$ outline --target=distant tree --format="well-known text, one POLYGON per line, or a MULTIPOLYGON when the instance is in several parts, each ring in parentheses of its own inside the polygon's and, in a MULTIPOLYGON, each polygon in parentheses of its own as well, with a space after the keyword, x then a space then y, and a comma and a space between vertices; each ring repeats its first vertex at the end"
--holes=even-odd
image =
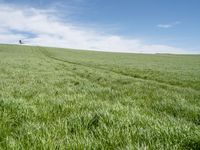
POLYGON ((22 40, 19 40, 19 44, 23 44, 22 40))

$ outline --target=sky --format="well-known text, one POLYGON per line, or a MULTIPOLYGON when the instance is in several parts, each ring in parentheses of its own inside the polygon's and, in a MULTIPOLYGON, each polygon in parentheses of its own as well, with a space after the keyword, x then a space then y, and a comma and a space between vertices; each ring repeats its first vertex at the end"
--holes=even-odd
POLYGON ((0 0, 0 43, 16 44, 20 39, 29 45, 35 45, 92 50, 119 52, 146 53, 162 53, 195 54, 200 54, 200 0, 0 0))

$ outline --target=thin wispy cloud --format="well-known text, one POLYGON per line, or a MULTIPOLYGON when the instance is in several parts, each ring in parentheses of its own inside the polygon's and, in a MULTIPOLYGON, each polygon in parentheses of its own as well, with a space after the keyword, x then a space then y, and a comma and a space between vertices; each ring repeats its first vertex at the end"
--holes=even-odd
POLYGON ((158 24, 157 27, 161 28, 165 28, 166 29, 171 28, 179 24, 181 24, 181 22, 179 21, 175 21, 177 22, 173 22, 168 24, 158 24))
POLYGON ((167 45, 153 44, 145 44, 142 39, 134 38, 126 38, 122 36, 118 35, 114 35, 106 33, 103 33, 94 28, 81 27, 69 21, 64 21, 57 16, 55 12, 55 15, 52 10, 44 10, 32 8, 21 8, 14 6, 4 5, 0 5, 0 43, 17 43, 18 39, 26 40, 28 44, 35 45, 72 48, 80 49, 99 50, 103 51, 124 52, 132 52, 137 53, 141 52, 146 53, 186 53, 185 50, 167 45))

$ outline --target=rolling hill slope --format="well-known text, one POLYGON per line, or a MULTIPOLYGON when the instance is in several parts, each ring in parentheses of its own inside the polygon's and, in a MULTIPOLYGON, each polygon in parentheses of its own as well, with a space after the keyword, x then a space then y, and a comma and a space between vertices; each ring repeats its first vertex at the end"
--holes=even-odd
POLYGON ((80 149, 146 149, 200 149, 200 55, 172 55, 162 54, 153 55, 113 53, 85 51, 42 47, 21 46, 13 45, 0 45, 0 149, 67 149, 71 148, 80 149))

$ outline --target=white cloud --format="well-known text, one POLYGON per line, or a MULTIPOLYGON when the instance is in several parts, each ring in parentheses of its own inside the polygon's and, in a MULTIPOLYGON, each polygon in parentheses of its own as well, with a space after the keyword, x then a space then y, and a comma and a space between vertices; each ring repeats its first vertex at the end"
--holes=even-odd
POLYGON ((173 26, 170 24, 160 24, 158 25, 157 26, 157 27, 162 28, 171 28, 173 26))
POLYGON ((165 28, 165 29, 174 27, 175 26, 179 24, 181 24, 181 22, 179 21, 175 21, 177 22, 173 22, 168 24, 158 24, 157 27, 161 28, 165 28))
POLYGON ((136 38, 125 38, 121 36, 117 35, 103 34, 97 30, 84 27, 80 27, 70 22, 64 22, 59 19, 56 15, 53 15, 52 10, 50 14, 48 10, 40 10, 32 8, 28 8, 24 9, 6 5, 0 5, 0 43, 16 43, 20 39, 25 39, 29 44, 36 45, 50 46, 59 47, 66 47, 70 48, 85 49, 119 52, 137 52, 152 53, 186 53, 186 51, 178 48, 165 45, 159 45, 155 44, 151 45, 146 44, 142 41, 136 38))

